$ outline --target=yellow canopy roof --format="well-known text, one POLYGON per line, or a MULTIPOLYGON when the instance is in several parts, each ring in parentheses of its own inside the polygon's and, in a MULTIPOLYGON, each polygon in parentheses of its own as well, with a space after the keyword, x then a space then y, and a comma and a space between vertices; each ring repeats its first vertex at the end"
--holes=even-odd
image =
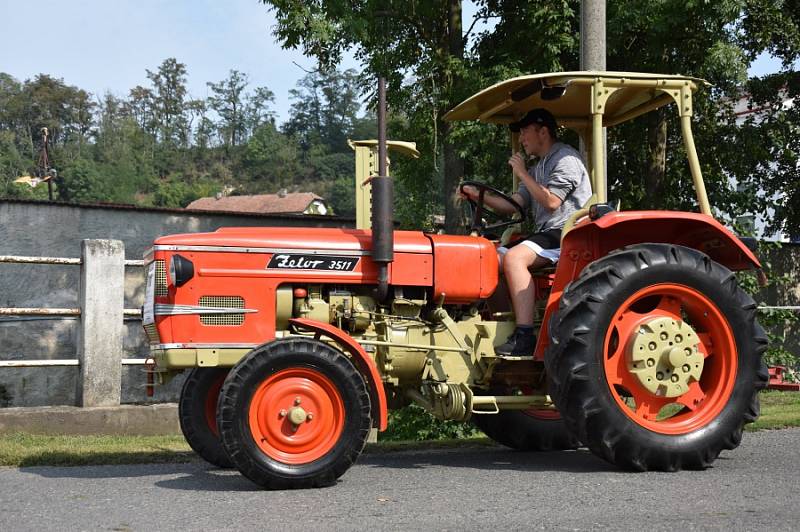
POLYGON ((448 121, 475 120, 491 123, 507 124, 518 120, 529 110, 540 107, 549 110, 561 124, 569 127, 587 123, 591 117, 592 97, 592 85, 600 77, 608 87, 618 87, 605 105, 604 120, 605 125, 614 125, 674 101, 663 90, 675 91, 688 84, 692 91, 710 84, 699 78, 673 75, 619 72, 584 71, 527 75, 510 79, 494 85, 472 96, 447 113, 443 118, 448 121))

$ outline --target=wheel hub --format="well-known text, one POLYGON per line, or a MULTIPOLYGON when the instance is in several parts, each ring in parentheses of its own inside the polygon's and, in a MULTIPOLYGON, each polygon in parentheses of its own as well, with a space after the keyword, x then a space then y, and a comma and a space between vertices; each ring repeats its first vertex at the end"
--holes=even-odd
POLYGON ((677 397, 687 392, 692 381, 699 381, 703 370, 704 356, 698 349, 700 341, 696 332, 685 322, 667 317, 659 317, 642 324, 630 345, 628 352, 628 369, 649 392, 662 397, 677 397))
POLYGON ((291 423, 296 426, 299 425, 307 420, 307 413, 302 407, 297 406, 290 409, 288 414, 288 418, 291 423))

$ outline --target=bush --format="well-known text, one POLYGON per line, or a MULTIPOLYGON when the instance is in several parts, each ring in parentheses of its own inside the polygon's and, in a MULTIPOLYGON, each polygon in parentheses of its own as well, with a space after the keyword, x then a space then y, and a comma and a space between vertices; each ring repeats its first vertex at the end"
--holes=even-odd
POLYGON ((385 441, 422 441, 461 438, 470 437, 481 433, 478 429, 469 422, 446 421, 440 421, 420 407, 412 404, 401 409, 390 411, 387 430, 380 434, 380 440, 385 441))
MULTIPOLYGON (((769 344, 763 360, 769 365, 780 365, 789 367, 788 376, 790 380, 800 371, 800 353, 788 350, 793 342, 788 341, 787 333, 795 328, 800 321, 800 314, 792 310, 782 309, 770 309, 760 308, 758 312, 758 320, 767 332, 769 344)), ((768 294, 773 294, 769 299, 778 299, 778 306, 786 303, 779 303, 782 298, 778 295, 789 290, 798 282, 790 274, 776 272, 772 266, 772 262, 781 246, 779 242, 760 242, 757 255, 761 260, 767 275, 768 285, 763 288, 759 286, 755 273, 751 271, 741 272, 737 275, 740 284, 748 293, 752 295, 760 307, 768 306, 776 304, 767 302, 768 294)))

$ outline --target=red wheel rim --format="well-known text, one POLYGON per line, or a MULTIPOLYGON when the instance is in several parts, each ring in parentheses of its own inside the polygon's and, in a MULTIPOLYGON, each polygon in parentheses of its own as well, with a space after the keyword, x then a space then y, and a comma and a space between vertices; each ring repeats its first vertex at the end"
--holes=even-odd
POLYGON ((558 410, 550 409, 530 409, 528 410, 524 410, 523 413, 528 416, 536 419, 545 420, 560 420, 561 418, 560 414, 558 410))
MULTIPOLYGON (((562 419, 558 410, 554 408, 530 408, 532 409, 523 410, 522 413, 532 418, 543 420, 558 420, 562 419)), ((528 386, 524 386, 520 388, 524 394, 530 395, 534 395, 534 389, 528 386)))
POLYGON ((261 383, 252 398, 249 409, 249 426, 254 440, 260 449, 269 457, 280 462, 293 465, 309 463, 322 457, 331 450, 339 439, 344 428, 345 410, 341 396, 335 385, 324 374, 309 368, 293 368, 279 371, 261 383), (303 421, 297 419, 299 412, 303 412, 303 421))
POLYGON ((736 378, 738 358, 734 334, 729 324, 716 305, 696 289, 682 285, 665 283, 650 286, 638 291, 627 299, 614 314, 604 344, 604 374, 611 393, 621 410, 636 423, 654 432, 671 435, 687 434, 707 425, 721 413, 730 398, 736 378), (704 358, 703 369, 699 380, 692 380, 686 392, 676 397, 661 397, 649 391, 628 368, 627 351, 643 324, 662 317, 685 322, 697 333, 699 351, 704 358), (667 417, 671 410, 676 412, 667 417))
POLYGON ((205 403, 204 407, 206 420, 208 426, 210 430, 215 436, 219 437, 219 433, 217 424, 216 413, 217 404, 220 391, 226 377, 228 373, 221 373, 213 382, 209 388, 208 392, 205 399, 205 403))

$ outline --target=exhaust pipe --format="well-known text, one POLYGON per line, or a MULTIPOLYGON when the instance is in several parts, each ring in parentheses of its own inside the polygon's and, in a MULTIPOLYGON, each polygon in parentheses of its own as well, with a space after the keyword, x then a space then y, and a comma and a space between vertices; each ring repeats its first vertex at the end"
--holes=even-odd
POLYGON ((371 181, 372 185, 372 260, 378 265, 378 279, 377 300, 381 302, 386 300, 389 286, 388 275, 388 266, 393 260, 393 188, 391 180, 387 174, 386 103, 386 87, 385 78, 380 77, 378 81, 378 127, 379 131, 378 140, 378 175, 373 177, 371 181))

